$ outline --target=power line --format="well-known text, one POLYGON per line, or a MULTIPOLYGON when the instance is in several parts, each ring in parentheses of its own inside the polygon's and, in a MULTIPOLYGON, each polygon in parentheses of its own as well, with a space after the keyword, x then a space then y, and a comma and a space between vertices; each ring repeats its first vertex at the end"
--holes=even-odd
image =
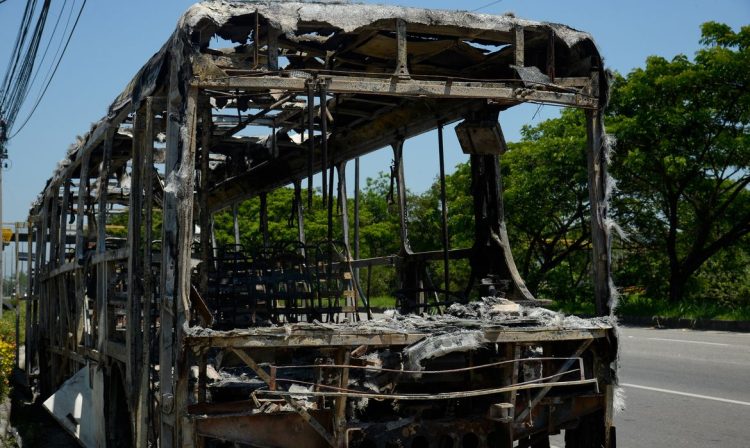
POLYGON ((5 102, 5 120, 10 128, 12 127, 16 117, 28 94, 30 87, 30 81, 41 40, 49 9, 50 0, 46 0, 43 8, 37 20, 30 40, 10 95, 10 100, 5 102))
POLYGON ((51 0, 45 0, 31 32, 29 33, 36 9, 37 1, 27 1, 27 3, 13 50, 9 66, 3 81, 2 98, 0 102, 0 112, 7 132, 12 128, 18 113, 28 94, 30 87, 30 82, 49 11, 51 0))
MULTIPOLYGON (((68 35, 68 31, 75 6, 76 0, 74 0, 68 12, 68 18, 67 16, 65 27, 63 31, 62 36, 58 43, 55 53, 52 59, 53 62, 50 65, 44 77, 43 83, 46 83, 50 76, 55 64, 55 62, 60 54, 63 43, 66 39, 65 35, 68 35)), ((61 17, 64 10, 65 5, 61 8, 60 17, 61 17)))
POLYGON ((475 12, 489 7, 499 3, 503 1, 504 0, 497 0, 479 7, 471 11, 471 12, 475 12))
POLYGON ((21 23, 11 55, 8 67, 3 82, 2 97, 2 104, 0 104, 0 110, 5 102, 5 96, 12 85, 12 81, 20 58, 21 52, 24 46, 27 32, 36 5, 35 1, 28 1, 24 10, 24 14, 21 23))
POLYGON ((51 74, 48 78, 46 83, 30 112, 21 125, 8 139, 14 138, 27 124, 37 109, 50 85, 59 67, 78 24, 84 8, 86 4, 86 0, 84 0, 81 5, 72 28, 70 32, 60 55, 56 62, 51 74))
MULTIPOLYGON (((63 12, 67 6, 68 0, 65 0, 56 19, 55 24, 51 33, 48 41, 39 63, 40 67, 43 64, 47 57, 48 52, 52 44, 52 42, 55 36, 62 17, 63 16, 63 12)), ((31 85, 34 85, 39 74, 41 70, 37 69, 31 81, 31 85)), ((70 18, 73 8, 71 7, 70 13, 68 17, 68 21, 63 32, 63 36, 67 31, 68 27, 70 18)), ((56 52, 52 60, 54 61, 59 53, 60 46, 63 39, 61 39, 56 52)))
MULTIPOLYGON (((44 0, 41 9, 37 15, 39 0, 27 0, 17 34, 0 88, 0 118, 5 132, 0 137, 0 144, 5 143, 13 127, 19 112, 42 71, 42 66, 46 60, 53 42, 58 34, 59 26, 69 0, 66 0, 59 10, 53 31, 49 36, 41 59, 38 58, 38 53, 41 48, 52 1, 44 0)), ((61 35, 57 50, 51 60, 49 69, 44 77, 43 86, 51 77, 52 67, 59 64, 60 49, 70 26, 70 20, 75 6, 71 6, 65 28, 61 35)))

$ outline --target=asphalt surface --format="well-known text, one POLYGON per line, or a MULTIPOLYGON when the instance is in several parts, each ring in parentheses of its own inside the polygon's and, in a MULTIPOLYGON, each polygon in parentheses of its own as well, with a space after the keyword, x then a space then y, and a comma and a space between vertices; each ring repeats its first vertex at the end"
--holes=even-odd
MULTIPOLYGON (((733 448, 750 448, 750 334, 709 331, 621 328, 620 380, 626 396, 626 408, 616 418, 618 448, 660 447, 701 448, 710 447, 733 448)), ((552 441, 552 446, 563 447, 562 437, 556 436, 552 441)))

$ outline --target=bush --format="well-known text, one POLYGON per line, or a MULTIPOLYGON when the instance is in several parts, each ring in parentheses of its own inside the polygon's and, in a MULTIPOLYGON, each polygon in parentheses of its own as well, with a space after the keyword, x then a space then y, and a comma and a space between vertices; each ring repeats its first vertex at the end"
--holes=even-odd
POLYGON ((10 388, 10 380, 15 362, 15 340, 16 336, 15 331, 15 323, 16 317, 14 312, 8 310, 4 310, 3 317, 0 321, 0 399, 6 396, 10 388))
POLYGON ((688 298, 676 303, 672 303, 663 298, 654 299, 638 293, 623 294, 616 312, 619 316, 644 316, 649 317, 653 316, 695 319, 738 320, 750 320, 750 304, 739 304, 731 308, 714 299, 698 298, 688 298))
POLYGON ((0 399, 4 398, 10 390, 10 378, 13 370, 15 358, 15 344, 12 342, 0 339, 0 399))

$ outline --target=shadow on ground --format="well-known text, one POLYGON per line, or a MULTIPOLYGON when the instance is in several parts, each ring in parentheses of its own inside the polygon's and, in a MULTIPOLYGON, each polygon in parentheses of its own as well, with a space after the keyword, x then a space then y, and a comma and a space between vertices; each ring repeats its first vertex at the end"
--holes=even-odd
POLYGON ((38 447, 53 448, 72 448, 80 446, 50 415, 42 406, 42 400, 34 397, 27 386, 22 372, 18 371, 14 373, 15 383, 11 397, 11 413, 10 422, 17 432, 20 443, 23 448, 34 448, 38 447))

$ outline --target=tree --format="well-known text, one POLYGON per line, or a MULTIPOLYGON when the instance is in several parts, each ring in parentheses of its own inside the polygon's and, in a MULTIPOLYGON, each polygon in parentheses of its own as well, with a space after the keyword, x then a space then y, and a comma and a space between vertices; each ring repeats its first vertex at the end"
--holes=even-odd
MULTIPOLYGON (((268 232, 274 242, 289 241, 294 241, 298 240, 296 217, 293 213, 292 206, 294 192, 293 188, 280 188, 271 192, 267 196, 268 232)), ((263 236, 260 230, 260 201, 257 196, 249 200, 242 201, 238 207, 238 220, 240 237, 240 244, 252 252, 256 252, 263 247, 263 236)), ((234 245, 234 233, 233 214, 230 208, 214 214, 217 243, 221 245, 234 245)), ((317 225, 317 220, 312 220, 311 224, 306 221, 306 228, 319 238, 319 234, 324 235, 325 231, 321 232, 317 225)), ((315 210, 320 209, 319 197, 315 197, 317 206, 315 210)))
POLYGON ((564 110, 559 118, 547 120, 534 127, 524 126, 521 142, 510 144, 508 152, 501 157, 503 171, 505 210, 513 250, 520 270, 528 285, 533 291, 559 299, 580 295, 590 269, 588 245, 590 235, 586 162, 586 140, 584 114, 578 110, 564 110))
POLYGON ((742 240, 750 231, 750 104, 750 26, 745 26, 738 32, 723 24, 708 22, 702 26, 702 49, 697 52, 693 61, 681 54, 670 60, 654 56, 648 58, 645 68, 634 70, 625 77, 618 77, 615 81, 608 122, 618 141, 613 173, 619 178, 620 200, 617 206, 619 215, 640 245, 664 254, 669 281, 668 298, 674 302, 683 298, 689 280, 711 257, 742 240))
POLYGON ((28 282, 28 278, 26 272, 19 272, 18 278, 19 280, 19 285, 16 285, 16 276, 8 276, 4 279, 3 288, 3 293, 5 298, 11 297, 15 297, 18 295, 26 293, 28 282))
MULTIPOLYGON (((582 111, 563 111, 559 118, 548 120, 533 127, 523 127, 521 142, 509 144, 509 150, 501 158, 504 192, 504 205, 512 251, 522 276, 531 290, 537 294, 558 299, 576 299, 591 290, 586 281, 590 269, 588 209, 588 195, 586 163, 586 139, 584 117, 582 111)), ((446 176, 446 192, 448 208, 448 231, 452 248, 471 247, 474 239, 474 220, 469 163, 460 163, 452 174, 446 176)), ((439 184, 437 179, 429 190, 413 200, 415 207, 413 214, 416 218, 410 223, 411 237, 414 247, 423 250, 434 250, 440 247, 440 221, 439 184)), ((458 271, 457 281, 468 279, 468 265, 463 271, 458 271)))
MULTIPOLYGON (((397 205, 386 200, 390 190, 390 178, 382 172, 376 179, 368 178, 361 192, 360 213, 360 259, 399 253, 399 218, 397 205)), ((288 187, 272 191, 267 196, 269 243, 273 245, 277 243, 299 241, 296 219, 292 209, 294 190, 288 187)), ((241 244, 248 254, 256 254, 263 246, 263 236, 260 230, 260 201, 258 196, 241 202, 238 207, 238 221, 241 244)), ((307 245, 313 246, 324 241, 327 237, 327 209, 322 203, 321 195, 316 191, 313 196, 313 207, 307 207, 305 189, 302 193, 304 213, 305 238, 307 245)), ((233 215, 231 210, 227 209, 214 214, 216 239, 219 246, 234 245, 234 234, 233 215)), ((371 276, 371 292, 373 296, 385 295, 396 289, 396 278, 392 268, 375 267, 371 276)), ((341 211, 338 207, 338 198, 334 195, 333 240, 342 241, 341 211)), ((350 196, 348 200, 349 230, 349 239, 353 242, 354 210, 354 200, 350 196)))
MULTIPOLYGON (((365 258, 399 253, 400 248, 400 230, 398 206, 393 201, 389 201, 390 191, 390 177, 381 172, 377 178, 366 178, 365 186, 361 192, 360 217, 360 235, 361 257, 365 258)), ((349 198, 350 225, 353 225, 353 198, 349 198)), ((396 189, 394 185, 393 190, 394 196, 396 189)))
MULTIPOLYGON (((447 227, 449 238, 449 246, 453 249, 472 247, 474 240, 474 224, 473 201, 471 195, 471 174, 469 162, 457 164, 453 173, 446 175, 445 180, 446 185, 447 227)), ((415 250, 442 250, 442 239, 440 191, 439 176, 435 180, 428 190, 420 195, 414 195, 409 198, 410 212, 410 239, 415 250)))

